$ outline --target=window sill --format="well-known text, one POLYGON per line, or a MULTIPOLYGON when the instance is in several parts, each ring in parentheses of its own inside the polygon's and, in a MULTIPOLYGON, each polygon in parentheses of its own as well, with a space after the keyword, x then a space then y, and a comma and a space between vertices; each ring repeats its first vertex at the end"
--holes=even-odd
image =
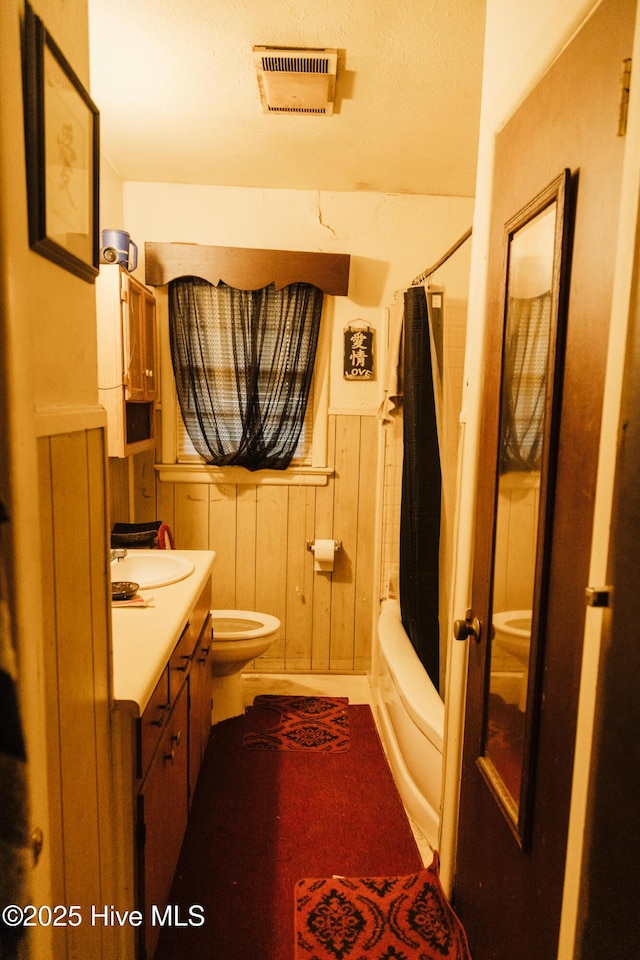
POLYGON ((333 467, 290 467, 286 471, 270 470, 251 471, 241 467, 227 467, 221 468, 198 463, 181 463, 165 464, 161 463, 155 465, 160 481, 175 483, 198 483, 244 485, 317 486, 326 486, 329 478, 333 473, 333 467))

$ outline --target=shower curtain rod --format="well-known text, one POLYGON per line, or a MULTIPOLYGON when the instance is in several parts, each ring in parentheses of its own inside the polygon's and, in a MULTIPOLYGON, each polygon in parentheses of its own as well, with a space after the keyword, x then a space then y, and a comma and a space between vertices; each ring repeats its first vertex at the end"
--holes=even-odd
POLYGON ((472 235, 472 228, 470 227, 453 245, 434 265, 430 267, 418 276, 412 281, 411 286, 415 286, 419 285, 427 279, 449 259, 472 235))

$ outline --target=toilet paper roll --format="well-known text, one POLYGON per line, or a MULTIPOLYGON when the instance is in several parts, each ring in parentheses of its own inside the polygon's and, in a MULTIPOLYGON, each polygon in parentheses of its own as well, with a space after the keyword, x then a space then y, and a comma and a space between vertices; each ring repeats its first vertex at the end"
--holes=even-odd
POLYGON ((332 539, 316 539, 313 546, 314 560, 314 571, 327 572, 333 572, 335 552, 335 541, 332 539))

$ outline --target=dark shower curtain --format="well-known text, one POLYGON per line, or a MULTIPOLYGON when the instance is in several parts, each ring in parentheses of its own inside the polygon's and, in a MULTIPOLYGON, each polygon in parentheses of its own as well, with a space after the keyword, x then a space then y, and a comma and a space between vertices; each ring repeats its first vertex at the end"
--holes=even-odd
POLYGON ((406 290, 404 297, 404 341, 403 356, 404 410, 403 419, 404 451, 400 529, 400 602, 403 625, 435 687, 439 689, 439 554, 441 511, 441 471, 437 421, 436 389, 432 351, 426 290, 420 285, 406 290))

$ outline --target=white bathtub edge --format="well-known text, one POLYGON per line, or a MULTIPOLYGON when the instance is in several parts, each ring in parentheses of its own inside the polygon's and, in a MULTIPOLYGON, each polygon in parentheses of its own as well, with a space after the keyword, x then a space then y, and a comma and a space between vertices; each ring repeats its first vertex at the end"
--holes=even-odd
POLYGON ((379 723, 388 761, 401 797, 407 812, 427 841, 432 849, 437 849, 439 836, 439 817, 420 791, 414 781, 402 756, 386 710, 383 703, 377 702, 376 706, 379 723))

